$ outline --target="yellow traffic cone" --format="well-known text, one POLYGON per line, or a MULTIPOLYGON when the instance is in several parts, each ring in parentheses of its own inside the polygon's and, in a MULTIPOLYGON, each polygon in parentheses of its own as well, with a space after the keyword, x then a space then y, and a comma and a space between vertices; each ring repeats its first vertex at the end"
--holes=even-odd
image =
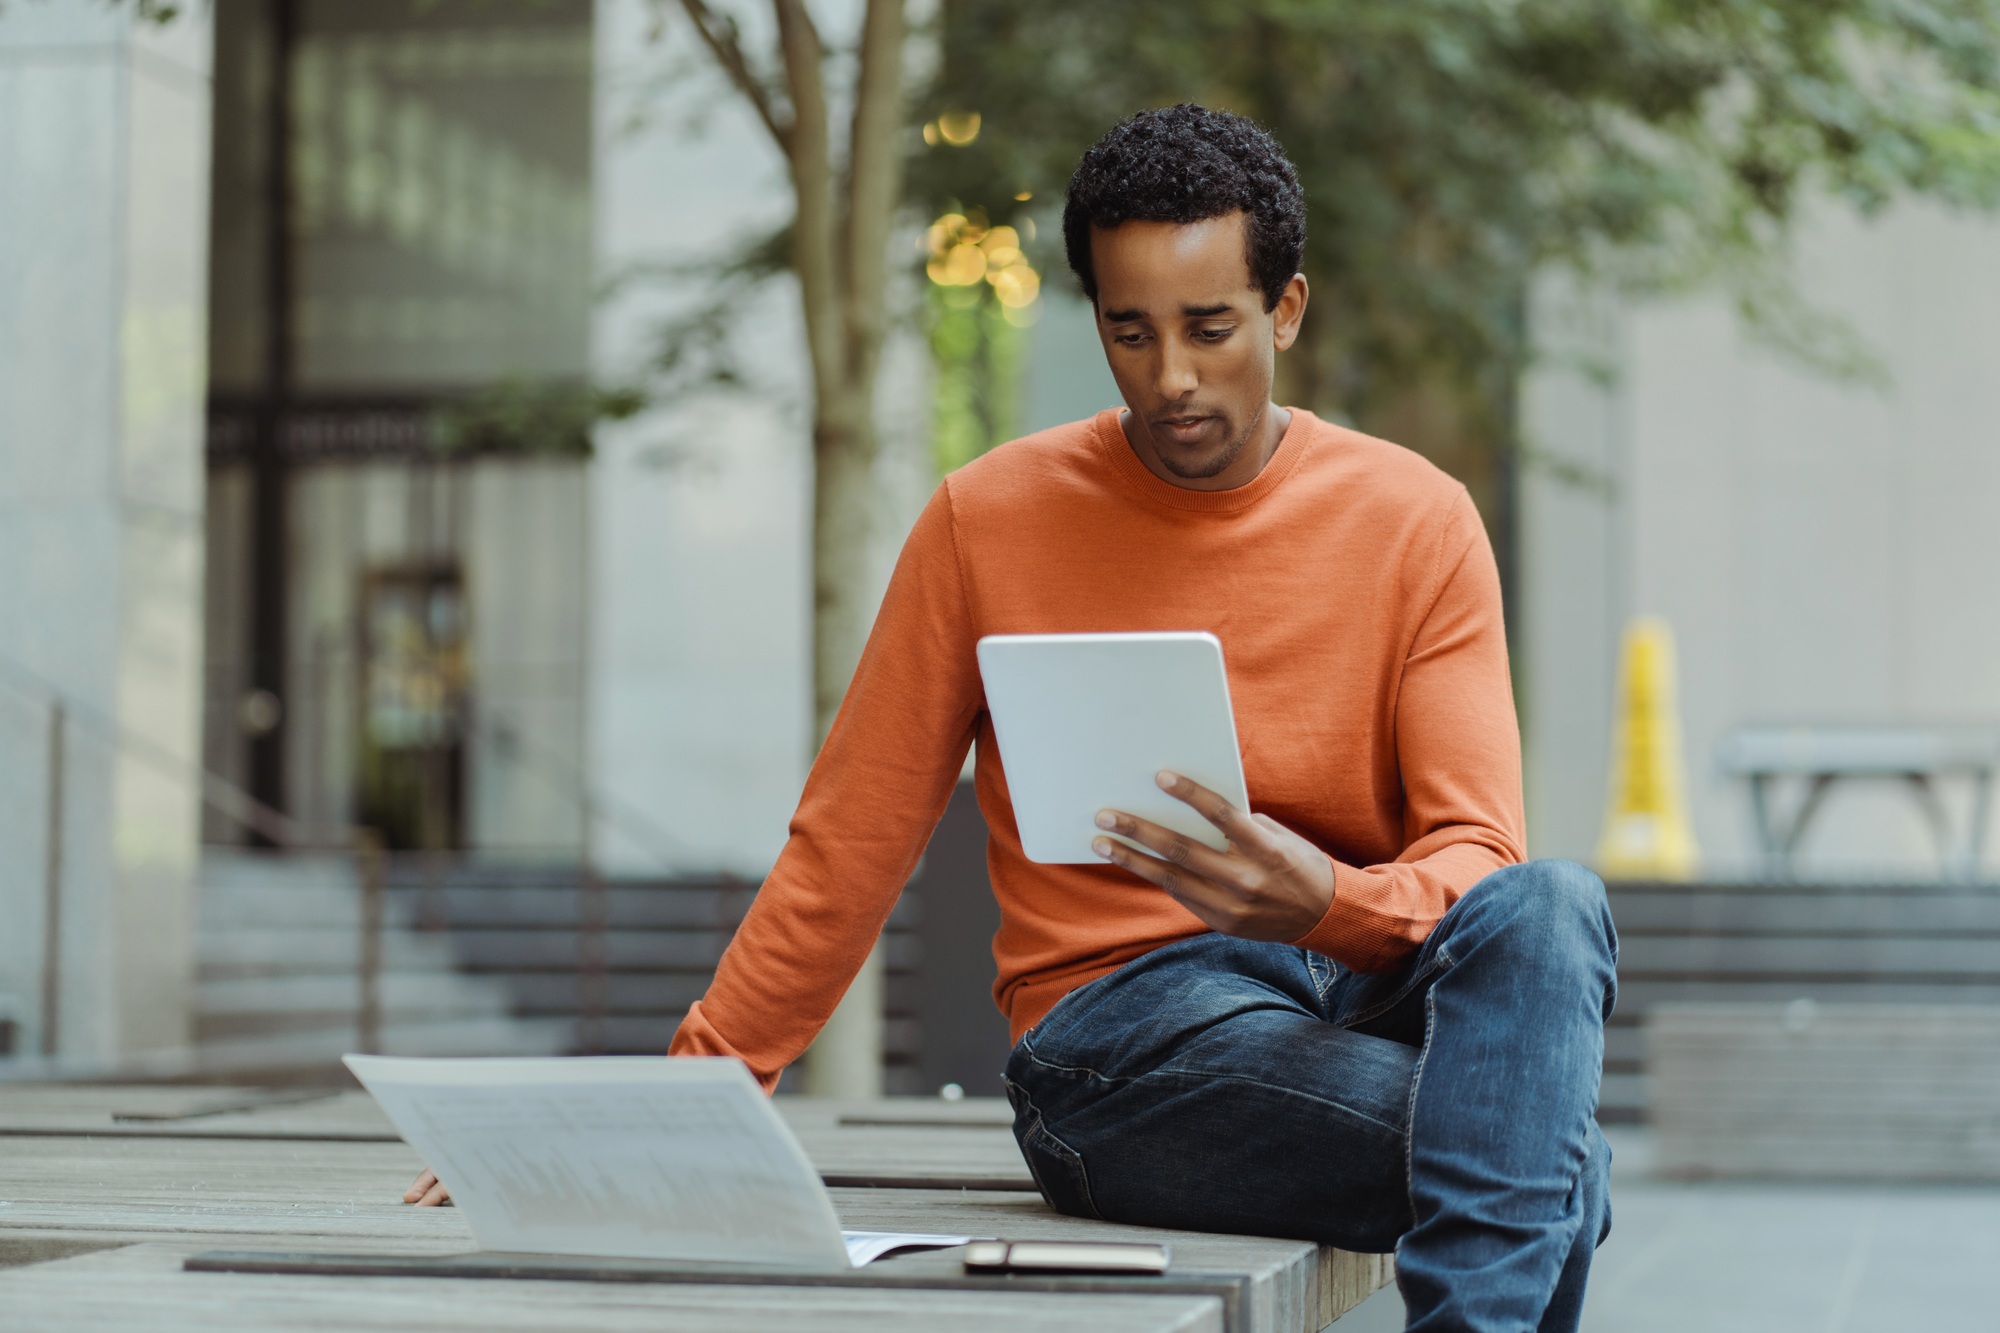
POLYGON ((1676 703, 1673 639, 1668 624, 1657 618, 1641 617, 1629 622, 1622 643, 1618 721, 1614 737, 1609 802, 1597 856, 1598 869, 1608 878, 1693 879, 1699 855, 1687 819, 1681 754, 1682 738, 1676 703))

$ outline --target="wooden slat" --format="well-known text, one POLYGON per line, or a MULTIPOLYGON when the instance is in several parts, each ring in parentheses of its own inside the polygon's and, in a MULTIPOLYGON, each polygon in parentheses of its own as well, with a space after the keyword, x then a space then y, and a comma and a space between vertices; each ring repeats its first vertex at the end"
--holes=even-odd
POLYGON ((190 1272, 272 1273, 314 1276, 468 1278, 493 1281, 554 1281, 681 1286, 767 1287, 820 1290, 880 1289, 924 1300, 939 1292, 979 1293, 1036 1292, 1072 1298, 1147 1295, 1201 1297, 1220 1301, 1227 1333, 1237 1333, 1247 1327, 1250 1284, 1241 1274, 1191 1271, 1178 1262, 1161 1276, 1015 1274, 1011 1275, 966 1274, 959 1248, 881 1259, 863 1268, 836 1272, 804 1272, 752 1266, 477 1252, 461 1255, 410 1256, 262 1251, 208 1251, 190 1257, 183 1266, 190 1272))
POLYGON ((1221 1304, 1215 1297, 1157 1294, 1072 1296, 1034 1292, 837 1290, 755 1286, 616 1284, 563 1281, 511 1282, 461 1278, 292 1276, 182 1271, 187 1247, 153 1244, 0 1272, 0 1318, 13 1327, 208 1333, 213 1330, 325 1327, 392 1330, 534 1330, 568 1328, 655 1333, 662 1328, 709 1333, 796 1330, 818 1333, 915 1333, 949 1327, 957 1333, 1015 1333, 1027 1329, 1085 1333, 1223 1333, 1221 1304))
MULTIPOLYGON (((1036 1190, 1033 1180, 1003 1119, 1005 1101, 982 1098, 954 1104, 915 1098, 906 1102, 840 1103, 788 1097, 776 1100, 828 1184, 892 1188, 1036 1190), (843 1116, 868 1116, 872 1114, 937 1119, 922 1125, 843 1125, 843 1116)), ((401 1143, 391 1124, 364 1092, 350 1091, 299 1104, 247 1105, 262 1095, 253 1089, 170 1090, 105 1087, 40 1089, 30 1085, 0 1086, 0 1138, 92 1136, 167 1139, 255 1139, 275 1142, 326 1141, 401 1143), (118 1120, 119 1112, 161 1116, 230 1103, 247 1108, 188 1119, 118 1120)))

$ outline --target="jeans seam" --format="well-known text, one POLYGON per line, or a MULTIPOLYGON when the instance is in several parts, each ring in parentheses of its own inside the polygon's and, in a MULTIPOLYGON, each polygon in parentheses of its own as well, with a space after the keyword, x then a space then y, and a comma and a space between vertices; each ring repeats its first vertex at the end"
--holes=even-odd
POLYGON ((1419 1221, 1414 1190, 1414 1169, 1415 1105, 1434 1036, 1435 1020, 1435 994, 1433 990, 1425 995, 1425 1020, 1424 1038, 1413 1070, 1406 1112, 1407 1126, 1404 1145, 1406 1188, 1412 1221, 1419 1221))
POLYGON ((1339 1111, 1359 1121, 1378 1126, 1392 1134, 1408 1137, 1403 1130, 1337 1101, 1295 1088, 1270 1083, 1238 1074, 1164 1068, 1153 1072, 1148 1077, 1180 1078, 1205 1083, 1235 1083, 1297 1096, 1307 1101, 1339 1111))
POLYGON ((1026 1059, 1034 1065, 1042 1069, 1063 1073, 1078 1074, 1109 1084, 1123 1084, 1133 1082, 1135 1078, 1110 1076, 1088 1066, 1065 1065, 1042 1059, 1031 1047, 1026 1047, 1024 1042, 1024 1051, 1026 1059))
POLYGON ((1445 945, 1440 945, 1426 965, 1415 973, 1390 996, 1360 1012, 1340 1020, 1340 1026, 1350 1030, 1379 1016, 1403 1001, 1419 986, 1434 975, 1455 965, 1455 960, 1445 945))
POLYGON ((1055 1199, 1045 1182, 1032 1154, 1026 1150, 1029 1143, 1045 1140, 1061 1150, 1052 1154, 1067 1171, 1073 1167, 1075 1183, 1081 1191, 1082 1199, 1092 1218, 1102 1221, 1102 1215, 1095 1202, 1089 1179, 1088 1170, 1079 1152, 1047 1127, 1045 1116, 1026 1087, 1010 1079, 1010 1086, 1019 1090, 1030 1116, 1030 1122, 1020 1137, 1024 1160, 1044 1200, 1054 1206, 1055 1199))
POLYGON ((1339 975, 1338 965, 1331 959, 1312 950, 1300 948, 1307 973, 1318 999, 1323 1003, 1339 975), (1321 975, 1321 967, 1314 959, 1324 962, 1324 976, 1321 975))
POLYGON ((1092 1219, 1103 1220, 1102 1214, 1095 1202, 1087 1167, 1080 1153, 1052 1131, 1038 1114, 1035 1134, 1055 1145, 1068 1155, 1066 1159, 1057 1154, 1066 1167, 1072 1167, 1085 1205, 1092 1219))

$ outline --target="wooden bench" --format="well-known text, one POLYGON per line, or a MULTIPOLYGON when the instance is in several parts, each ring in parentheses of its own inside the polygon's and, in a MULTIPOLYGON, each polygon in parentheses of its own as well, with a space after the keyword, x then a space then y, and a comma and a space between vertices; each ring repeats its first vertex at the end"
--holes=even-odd
POLYGON ((953 1250, 889 1258, 835 1280, 645 1271, 645 1265, 539 1260, 531 1281, 494 1281, 493 1256, 479 1254, 457 1210, 412 1209, 395 1201, 420 1164, 361 1095, 266 1105, 242 1090, 170 1088, 50 1088, 0 1085, 0 1264, 11 1245, 23 1265, 0 1273, 0 1309, 102 1311, 70 1326, 151 1323, 154 1306, 193 1327, 226 1292, 243 1291, 259 1317, 208 1324, 222 1329, 279 1323, 273 1302, 306 1301, 365 1327, 411 1302, 407 1327, 532 1326, 510 1306, 547 1313, 566 1299, 580 1321, 610 1329, 700 1307, 704 1327, 876 1327, 1029 1327, 1218 1329, 1220 1333, 1316 1333, 1391 1278, 1391 1260, 1279 1239, 1155 1231, 1058 1216, 1035 1193, 996 1101, 832 1103, 779 1099, 827 1179, 865 1178, 870 1187, 836 1184, 831 1192, 843 1223, 857 1228, 1021 1237, 1159 1238, 1173 1245, 1174 1268, 1165 1282, 1109 1289, 1080 1280, 1034 1283, 965 1277, 953 1250), (240 1257, 182 1273, 174 1265, 219 1251, 240 1257), (437 1322, 462 1305, 467 1323, 437 1322))

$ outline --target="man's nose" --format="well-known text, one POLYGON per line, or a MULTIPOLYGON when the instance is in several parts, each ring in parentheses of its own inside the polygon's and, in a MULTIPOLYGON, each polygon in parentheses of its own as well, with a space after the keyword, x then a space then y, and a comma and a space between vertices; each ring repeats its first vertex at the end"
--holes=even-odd
POLYGON ((1199 380, 1192 359, 1184 350, 1172 345, 1170 341, 1163 341, 1156 372, 1156 392, 1164 399, 1171 401, 1186 397, 1198 387, 1199 380))

